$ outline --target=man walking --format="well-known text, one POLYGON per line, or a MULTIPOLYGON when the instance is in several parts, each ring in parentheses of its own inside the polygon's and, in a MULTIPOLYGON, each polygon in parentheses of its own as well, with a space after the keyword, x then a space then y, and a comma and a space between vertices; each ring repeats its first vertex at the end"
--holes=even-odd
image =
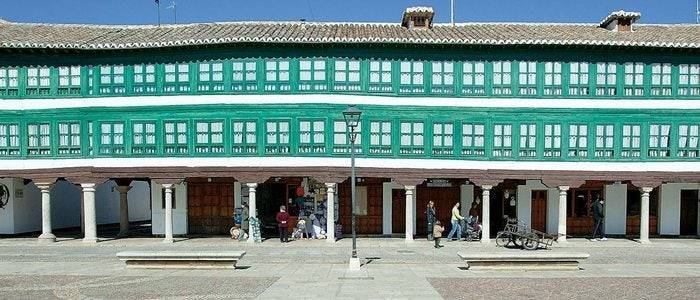
POLYGON ((592 240, 595 241, 600 240, 604 241, 608 239, 604 235, 604 229, 603 231, 604 221, 604 200, 600 198, 597 198, 593 205, 593 210, 595 222, 593 232, 592 240), (598 239, 597 236, 603 237, 598 239))

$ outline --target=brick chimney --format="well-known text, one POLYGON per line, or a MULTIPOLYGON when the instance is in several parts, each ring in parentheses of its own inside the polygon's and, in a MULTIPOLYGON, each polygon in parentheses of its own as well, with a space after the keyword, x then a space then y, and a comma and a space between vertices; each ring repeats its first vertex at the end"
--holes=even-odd
POLYGON ((633 25, 636 21, 640 19, 642 13, 636 12, 627 12, 623 10, 613 12, 600 22, 599 26, 608 30, 618 32, 629 32, 633 31, 633 25))
POLYGON ((404 12, 402 18, 402 26, 411 29, 431 29, 434 15, 433 7, 408 7, 404 12))

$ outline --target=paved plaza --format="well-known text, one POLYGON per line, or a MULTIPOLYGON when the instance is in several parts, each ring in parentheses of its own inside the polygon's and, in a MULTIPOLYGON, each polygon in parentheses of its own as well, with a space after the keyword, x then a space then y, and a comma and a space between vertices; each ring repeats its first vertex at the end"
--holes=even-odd
POLYGON ((358 252, 364 263, 361 272, 346 271, 351 239, 344 239, 333 244, 318 240, 304 240, 283 244, 273 239, 254 245, 222 238, 179 239, 173 244, 164 244, 157 238, 106 239, 97 244, 85 244, 78 238, 60 238, 58 243, 42 244, 29 237, 0 238, 0 299, 66 299, 89 298, 135 299, 171 298, 178 299, 250 299, 475 299, 503 298, 600 299, 698 299, 700 295, 700 239, 655 239, 650 245, 624 239, 594 242, 583 239, 575 239, 546 251, 563 252, 585 252, 591 255, 579 271, 467 271, 455 253, 459 251, 489 252, 520 251, 524 250, 498 248, 493 244, 449 242, 441 249, 434 249, 428 241, 418 240, 408 245, 401 239, 369 238, 358 239, 358 252), (128 269, 114 256, 118 252, 139 250, 216 251, 244 249, 247 253, 236 270, 148 270, 128 269))

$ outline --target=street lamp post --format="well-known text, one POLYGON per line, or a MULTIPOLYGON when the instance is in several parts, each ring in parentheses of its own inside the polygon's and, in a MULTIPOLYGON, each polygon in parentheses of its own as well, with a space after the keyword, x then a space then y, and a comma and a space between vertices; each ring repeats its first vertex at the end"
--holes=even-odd
POLYGON ((344 118, 346 123, 350 147, 351 165, 351 187, 352 235, 352 254, 349 265, 349 270, 359 270, 360 266, 360 262, 357 256, 356 243, 356 214, 355 210, 356 206, 356 194, 355 187, 356 183, 355 168, 355 143, 357 136, 357 132, 356 130, 359 125, 361 112, 355 105, 350 105, 343 113, 344 118))

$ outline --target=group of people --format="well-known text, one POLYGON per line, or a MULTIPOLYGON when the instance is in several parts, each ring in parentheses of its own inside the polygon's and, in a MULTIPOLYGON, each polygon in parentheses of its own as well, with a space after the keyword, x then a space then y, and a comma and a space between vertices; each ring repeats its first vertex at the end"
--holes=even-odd
MULTIPOLYGON (((433 201, 429 201, 425 212, 426 216, 428 236, 427 235, 428 240, 432 240, 435 242, 434 247, 439 248, 444 247, 439 243, 442 237, 442 233, 446 230, 443 224, 438 220, 434 202, 433 201)), ((457 240, 461 240, 463 228, 461 222, 466 219, 460 214, 460 204, 458 201, 453 207, 451 211, 451 229, 446 238, 449 241, 453 241, 453 236, 457 235, 457 240)), ((469 212, 470 217, 478 218, 477 204, 475 202, 469 212)))

